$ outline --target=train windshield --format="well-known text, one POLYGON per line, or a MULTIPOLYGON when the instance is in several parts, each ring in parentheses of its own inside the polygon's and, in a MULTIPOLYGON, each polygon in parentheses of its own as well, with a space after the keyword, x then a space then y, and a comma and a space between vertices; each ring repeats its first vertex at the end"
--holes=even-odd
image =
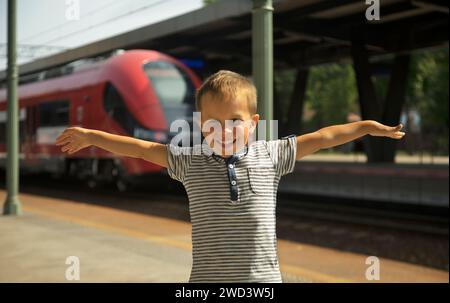
POLYGON ((151 84, 154 89, 158 98, 163 105, 169 105, 194 104, 195 90, 194 84, 189 76, 185 71, 173 64, 167 61, 153 61, 148 63, 144 64, 143 68, 151 84))

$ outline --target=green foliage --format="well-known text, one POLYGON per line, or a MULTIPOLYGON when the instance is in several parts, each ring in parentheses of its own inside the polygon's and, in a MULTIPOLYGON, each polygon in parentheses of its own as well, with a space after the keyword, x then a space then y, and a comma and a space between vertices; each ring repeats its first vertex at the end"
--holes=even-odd
MULTIPOLYGON (((296 72, 295 69, 285 69, 283 70, 275 70, 274 75, 275 91, 274 97, 279 104, 279 109, 281 112, 279 116, 280 122, 286 122, 287 110, 288 110, 295 83, 296 72)), ((298 117, 300 122, 301 117, 298 117)))
POLYGON ((204 7, 205 6, 211 4, 217 1, 215 0, 203 0, 204 7))
POLYGON ((325 66, 318 66, 311 68, 307 88, 305 103, 306 109, 314 113, 309 123, 311 127, 317 128, 334 124, 338 124, 347 122, 347 115, 351 112, 359 112, 357 104, 357 93, 354 73, 351 65, 330 64, 325 66))
POLYGON ((413 61, 408 88, 408 94, 410 97, 408 100, 408 106, 413 106, 418 108, 421 114, 424 128, 438 128, 442 129, 446 128, 448 133, 449 119, 448 113, 449 93, 449 49, 447 47, 436 51, 430 51, 418 53, 413 56, 413 61))
MULTIPOLYGON (((410 71, 407 85, 405 110, 409 108, 417 109, 421 117, 422 131, 425 141, 431 141, 433 153, 448 153, 449 120, 448 116, 449 90, 449 48, 445 47, 437 50, 429 50, 412 53, 410 71)), ((352 64, 330 64, 319 66, 311 67, 307 87, 305 102, 302 132, 312 131, 322 127, 334 124, 346 123, 348 113, 354 113, 359 114, 358 94, 354 72, 352 64)), ((295 80, 295 69, 280 71, 275 71, 276 98, 280 103, 281 117, 286 116, 295 80)), ((385 100, 389 83, 389 76, 380 72, 372 77, 376 92, 379 100, 385 100)), ((384 63, 388 65, 392 62, 392 58, 384 63)), ((430 145, 426 144, 425 149, 429 149, 430 145)))

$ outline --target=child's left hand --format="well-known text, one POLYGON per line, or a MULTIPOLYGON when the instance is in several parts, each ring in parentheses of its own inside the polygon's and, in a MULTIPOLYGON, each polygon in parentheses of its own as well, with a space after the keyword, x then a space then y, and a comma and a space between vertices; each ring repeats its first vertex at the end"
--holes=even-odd
POLYGON ((375 121, 372 121, 371 126, 369 130, 369 135, 376 136, 382 136, 389 137, 395 139, 402 139, 405 134, 405 132, 403 132, 399 131, 404 127, 401 123, 396 126, 392 126, 394 127, 384 125, 375 121))

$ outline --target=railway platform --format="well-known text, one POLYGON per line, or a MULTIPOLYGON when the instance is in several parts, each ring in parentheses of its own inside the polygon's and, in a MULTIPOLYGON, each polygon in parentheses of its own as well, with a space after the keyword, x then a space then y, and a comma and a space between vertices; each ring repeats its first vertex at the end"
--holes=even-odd
POLYGON ((297 164, 294 172, 285 176, 280 183, 280 191, 285 192, 308 194, 321 194, 333 197, 378 201, 394 205, 410 205, 435 207, 449 209, 449 193, 448 180, 449 173, 448 158, 438 156, 433 164, 420 162, 415 156, 398 156, 395 164, 389 163, 365 163, 365 156, 332 155, 309 155, 297 164), (302 184, 301 188, 297 184, 302 184))
MULTIPOLYGON (((19 197, 22 203, 24 215, 20 216, 0 216, 0 282, 77 282, 66 279, 67 257, 74 256, 79 259, 80 277, 79 282, 188 282, 191 263, 191 225, 187 222, 174 219, 79 202, 68 199, 62 199, 20 192, 19 197)), ((318 246, 278 239, 280 265, 284 282, 439 282, 448 283, 449 278, 448 271, 431 268, 383 258, 379 258, 380 270, 380 280, 367 280, 365 273, 367 269, 367 255, 347 252, 318 246)), ((7 193, 0 189, 0 201, 4 201, 7 193)))

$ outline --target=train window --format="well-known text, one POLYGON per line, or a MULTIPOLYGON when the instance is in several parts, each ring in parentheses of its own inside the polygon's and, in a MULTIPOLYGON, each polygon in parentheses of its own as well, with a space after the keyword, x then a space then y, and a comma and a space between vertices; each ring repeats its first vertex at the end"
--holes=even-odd
POLYGON ((39 104, 38 108, 39 112, 39 126, 64 126, 69 125, 69 101, 65 100, 60 101, 53 101, 39 104))
POLYGON ((160 101, 164 104, 169 105, 173 105, 185 103, 190 104, 194 104, 195 92, 195 87, 189 75, 183 70, 170 62, 164 61, 153 61, 143 65, 143 67, 146 74, 160 101))
POLYGON ((26 121, 22 120, 20 121, 19 122, 19 144, 23 144, 25 141, 25 126, 26 128, 25 122, 26 121))
POLYGON ((104 103, 104 108, 108 115, 121 125, 128 134, 132 134, 135 127, 137 123, 129 111, 122 97, 115 87, 112 84, 108 83, 105 90, 104 103))
MULTIPOLYGON (((7 114, 5 110, 4 112, 0 112, 0 144, 6 144, 7 138, 7 114)), ((19 144, 23 143, 25 139, 25 124, 26 116, 25 109, 23 108, 19 110, 19 144)))
POLYGON ((0 144, 6 144, 6 123, 0 121, 0 144))

